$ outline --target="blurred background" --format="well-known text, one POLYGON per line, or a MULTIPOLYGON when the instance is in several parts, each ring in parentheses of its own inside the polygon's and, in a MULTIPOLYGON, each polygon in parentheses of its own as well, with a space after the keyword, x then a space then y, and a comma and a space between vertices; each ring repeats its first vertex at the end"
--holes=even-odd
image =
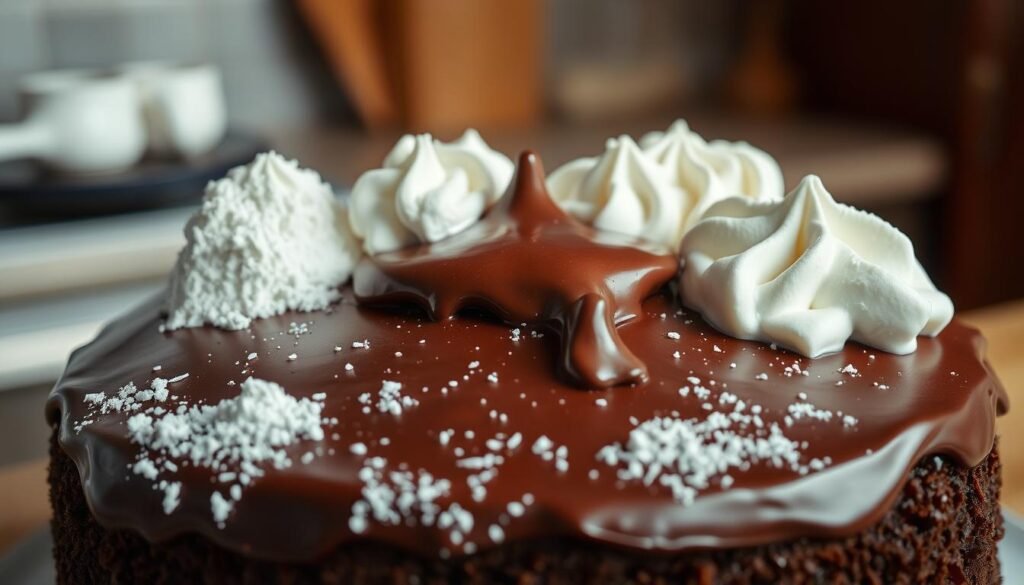
MULTIPOLYGON (((344 191, 362 171, 377 166, 401 132, 429 131, 446 140, 476 126, 492 146, 511 155, 524 147, 538 149, 549 170, 573 158, 600 153, 605 137, 663 129, 680 116, 706 138, 744 139, 776 156, 791 189, 805 173, 817 173, 837 199, 877 212, 909 234, 930 274, 963 312, 1024 298, 1024 6, 1011 0, 814 2, 807 0, 644 0, 490 0, 0 0, 0 159, 0 219, 0 427, 17 441, 0 441, 0 464, 15 473, 38 474, 47 434, 40 406, 71 349, 91 337, 103 321, 160 287, 183 239, 180 230, 208 180, 268 147, 298 159, 344 191), (125 75, 142 96, 140 119, 120 119, 129 108, 97 109, 101 136, 74 153, 46 143, 40 131, 65 132, 64 97, 84 79, 102 81, 112 96, 125 75), (72 68, 73 73, 39 77, 39 71, 72 68), (119 162, 102 173, 101 154, 119 162), (119 155, 110 150, 116 139, 126 150, 119 155)), ((38 500, 6 509, 0 549, 31 519, 38 500)), ((1024 307, 1018 301, 1013 324, 1000 313, 981 312, 1024 347, 1024 307)))

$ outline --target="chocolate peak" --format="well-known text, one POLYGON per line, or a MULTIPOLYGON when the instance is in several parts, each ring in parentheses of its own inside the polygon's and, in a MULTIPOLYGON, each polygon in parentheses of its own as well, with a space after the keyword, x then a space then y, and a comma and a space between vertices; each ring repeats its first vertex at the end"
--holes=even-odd
POLYGON ((569 220, 567 214, 555 203, 546 190, 545 175, 543 166, 538 155, 528 149, 520 154, 515 173, 506 193, 493 207, 489 213, 487 220, 500 218, 513 225, 522 233, 528 233, 545 224, 556 223, 569 220))
POLYGON ((435 243, 363 258, 354 272, 353 289, 360 305, 412 304, 423 308, 434 319, 449 319, 462 309, 470 308, 487 310, 512 326, 526 323, 551 327, 561 337, 560 370, 573 383, 587 387, 604 388, 617 385, 641 383, 647 380, 646 366, 625 346, 616 328, 640 315, 640 304, 676 276, 677 260, 667 249, 621 235, 597 231, 568 216, 554 203, 546 189, 542 164, 535 153, 528 151, 520 154, 517 171, 506 193, 479 222, 457 235, 435 243))

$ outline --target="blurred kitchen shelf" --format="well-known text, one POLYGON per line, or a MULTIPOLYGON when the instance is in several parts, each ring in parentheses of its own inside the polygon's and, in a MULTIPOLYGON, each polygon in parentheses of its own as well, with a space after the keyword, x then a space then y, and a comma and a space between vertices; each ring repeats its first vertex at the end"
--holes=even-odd
MULTIPOLYGON (((792 188, 807 174, 818 174, 837 199, 865 207, 924 200, 934 197, 942 188, 948 171, 948 159, 939 141, 912 131, 867 124, 860 121, 823 118, 752 118, 725 114, 700 112, 686 117, 692 129, 708 139, 744 140, 769 152, 776 157, 784 171, 787 189, 792 188)), ((271 141, 279 151, 322 173, 327 179, 337 184, 351 185, 363 170, 377 167, 395 142, 397 134, 366 135, 341 129, 311 128, 274 132, 271 141)), ((482 130, 483 136, 493 147, 510 155, 527 148, 538 151, 549 171, 574 158, 599 154, 607 137, 625 134, 638 138, 648 131, 665 129, 674 118, 670 115, 640 120, 614 121, 586 127, 555 126, 510 130, 482 130)))
POLYGON ((58 294, 93 287, 135 282, 163 276, 167 274, 184 242, 183 225, 194 209, 188 207, 161 210, 0 230, 0 301, 7 302, 18 299, 38 300, 41 296, 58 294))
MULTIPOLYGON (((90 339, 102 324, 162 287, 183 241, 182 230, 191 208, 181 208, 46 225, 0 229, 0 390, 54 382, 72 349, 90 339)), ((804 174, 818 173, 838 199, 873 209, 889 206, 915 206, 933 199, 942 189, 948 167, 946 156, 936 141, 916 133, 841 120, 817 119, 771 120, 701 113, 689 116, 690 126, 707 138, 743 139, 774 154, 785 171, 787 187, 793 187, 804 174)), ((369 135, 339 129, 317 128, 281 131, 270 137, 276 149, 321 172, 327 180, 341 187, 351 185, 362 171, 377 167, 395 141, 396 135, 369 135)), ((530 147, 540 152, 549 170, 573 158, 599 153, 607 136, 627 134, 637 137, 648 131, 667 128, 672 116, 583 127, 552 127, 484 132, 485 138, 497 149, 511 154, 530 147)))
POLYGON ((4 303, 0 311, 0 391, 52 383, 59 377, 72 350, 93 338, 104 324, 165 287, 165 280, 162 275, 159 279, 106 289, 95 289, 55 298, 46 298, 41 300, 4 303))
MULTIPOLYGON (((947 159, 936 141, 911 132, 875 127, 855 122, 820 119, 750 119, 722 115, 702 114, 689 117, 692 127, 706 137, 744 139, 776 155, 784 171, 788 189, 809 173, 819 174, 837 199, 866 207, 921 201, 934 197, 941 189, 947 170, 947 159)), ((95 219, 0 230, 0 301, 28 298, 160 277, 168 272, 183 241, 182 229, 191 208, 178 208, 95 219)), ((378 166, 395 141, 395 135, 366 135, 327 128, 281 131, 271 140, 278 150, 315 169, 338 186, 351 185, 361 172, 378 166)), ((611 122, 600 126, 530 129, 485 133, 494 147, 511 154, 530 147, 540 152, 549 170, 573 158, 599 153, 607 137, 626 133, 635 136, 668 126, 670 117, 645 121, 611 122)))
POLYGON ((0 391, 53 383, 62 371, 70 352, 93 337, 103 324, 166 285, 166 277, 184 241, 182 228, 193 209, 177 208, 0 230, 0 391))

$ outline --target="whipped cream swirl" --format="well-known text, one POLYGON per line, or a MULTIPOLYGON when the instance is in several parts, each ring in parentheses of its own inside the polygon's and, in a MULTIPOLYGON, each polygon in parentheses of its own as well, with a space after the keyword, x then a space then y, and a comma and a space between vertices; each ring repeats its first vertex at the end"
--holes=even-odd
POLYGON ((434 139, 428 134, 403 136, 385 159, 383 167, 366 172, 357 181, 351 193, 351 226, 367 253, 376 254, 396 250, 422 242, 435 242, 463 231, 479 219, 486 209, 502 195, 512 177, 514 166, 509 158, 491 149, 475 130, 469 130, 455 142, 443 143, 434 139))
POLYGON ((567 212, 597 228, 638 236, 676 248, 684 235, 712 205, 728 197, 741 196, 758 201, 780 200, 783 194, 783 181, 780 168, 770 155, 743 142, 714 141, 709 143, 688 128, 684 121, 678 120, 665 132, 651 132, 641 139, 639 146, 625 135, 607 142, 605 151, 601 156, 577 159, 562 166, 550 175, 547 186, 553 197, 567 212))
POLYGON ((171 276, 166 328, 196 327, 208 324, 228 329, 241 329, 249 326, 252 319, 271 316, 290 310, 310 311, 324 308, 339 297, 338 286, 348 278, 360 254, 358 245, 349 232, 347 213, 334 196, 332 190, 315 171, 300 168, 297 163, 271 152, 258 155, 252 163, 232 169, 225 178, 208 185, 200 208, 185 226, 186 245, 179 255, 171 276))
POLYGON ((682 237, 683 222, 691 206, 688 195, 672 183, 667 173, 641 151, 635 142, 627 136, 607 140, 605 152, 598 157, 582 158, 565 164, 550 175, 546 184, 554 200, 566 211, 582 221, 599 229, 617 232, 654 241, 675 248, 682 237))
POLYGON ((668 172, 673 183, 687 192, 695 201, 685 221, 684 234, 700 219, 708 208, 727 197, 742 196, 757 201, 780 200, 785 192, 781 168, 769 154, 744 142, 731 142, 722 140, 706 141, 698 134, 690 129, 684 120, 677 120, 664 132, 651 132, 641 138, 640 143, 645 153, 668 172))
POLYGON ((953 317, 952 300, 937 290, 914 255, 912 243, 904 234, 877 216, 834 201, 817 176, 808 176, 781 202, 761 203, 734 197, 713 206, 683 240, 681 250, 684 266, 681 277, 682 302, 700 312, 710 323, 731 336, 777 343, 812 358, 841 349, 848 338, 898 355, 915 351, 918 335, 936 336, 953 317))

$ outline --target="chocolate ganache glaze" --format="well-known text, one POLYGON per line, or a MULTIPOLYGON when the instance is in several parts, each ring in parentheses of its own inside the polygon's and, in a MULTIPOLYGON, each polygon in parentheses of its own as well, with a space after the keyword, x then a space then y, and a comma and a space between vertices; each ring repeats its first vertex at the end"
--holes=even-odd
POLYGON ((545 196, 539 163, 527 153, 511 192, 474 229, 445 243, 366 260, 357 269, 354 288, 343 287, 340 301, 325 310, 255 320, 247 330, 231 331, 208 327, 163 331, 162 294, 108 325, 93 342, 75 351, 47 404, 48 421, 59 426, 59 444, 77 465, 86 498, 97 521, 108 527, 133 529, 155 542, 194 532, 238 553, 271 560, 312 561, 343 544, 370 539, 429 556, 463 555, 507 541, 566 535, 657 554, 697 548, 733 548, 806 536, 833 537, 854 534, 878 520, 892 505, 913 466, 926 456, 945 456, 970 467, 982 461, 994 445, 994 418, 1008 407, 1006 395, 984 360, 984 343, 978 332, 955 320, 935 338, 920 338, 916 353, 899 356, 848 343, 841 352, 814 359, 723 335, 680 306, 673 291, 662 285, 675 271, 675 261, 656 248, 640 248, 567 222, 545 196), (250 376, 278 383, 295 398, 313 398, 323 405, 324 437, 286 446, 291 466, 266 466, 219 521, 211 513, 211 495, 225 491, 219 472, 178 459, 157 475, 181 484, 180 501, 169 514, 153 481, 130 469, 143 448, 131 441, 127 422, 133 411, 100 413, 85 395, 100 392, 112 397, 129 381, 144 389, 157 376, 170 379, 166 409, 215 404, 239 396, 239 383, 250 376), (418 497, 388 499, 403 483, 430 487, 429 511, 418 497), (406 400, 398 410, 375 407, 398 388, 406 400), (485 308, 449 318, 461 308, 485 308))
MULTIPOLYGON (((983 359, 983 338, 956 320, 935 338, 922 338, 917 352, 901 357, 850 344, 840 353, 812 360, 758 343, 726 337, 679 308, 670 295, 656 295, 642 304, 641 317, 619 328, 624 342, 646 361, 650 381, 639 387, 580 392, 554 375, 557 341, 527 328, 513 341, 508 325, 469 317, 435 322, 415 314, 398 314, 358 306, 347 289, 341 302, 327 312, 293 313, 256 321, 247 332, 200 328, 161 333, 160 299, 155 299, 108 326, 95 341, 74 353, 48 404, 49 421, 60 424, 60 445, 77 464, 92 513, 106 526, 131 528, 156 541, 194 531, 231 550, 268 559, 311 560, 338 545, 362 538, 385 542, 427 555, 468 553, 467 543, 489 547, 488 525, 502 524, 505 541, 553 535, 569 535, 650 551, 676 551, 694 547, 738 547, 802 536, 844 536, 864 529, 888 510, 913 465, 927 455, 947 455, 966 465, 978 464, 992 448, 995 415, 1006 407, 1005 395, 983 359), (330 451, 308 464, 273 470, 251 485, 221 529, 211 517, 209 500, 216 486, 208 470, 182 465, 177 478, 183 484, 180 507, 166 515, 152 483, 127 471, 139 448, 127 439, 125 413, 107 413, 76 432, 75 426, 90 414, 83 397, 90 392, 115 390, 129 381, 146 384, 158 364, 164 377, 189 373, 188 378, 170 385, 173 401, 213 403, 239 394, 233 382, 251 375, 281 383, 295 397, 326 392, 324 416, 339 419, 320 446, 330 451), (638 420, 673 413, 698 418, 719 412, 726 392, 749 404, 761 405, 764 424, 782 423, 800 392, 813 404, 860 420, 850 428, 834 420, 800 419, 784 429, 791 441, 806 442, 803 460, 830 458, 830 466, 805 474, 761 463, 732 472, 732 486, 713 485, 683 506, 661 485, 619 480, 615 469, 595 459, 607 444, 625 441, 638 420), (476 519, 460 547, 439 526, 370 524, 365 533, 355 534, 348 525, 354 503, 364 496, 359 474, 368 457, 382 457, 390 469, 425 470, 452 483, 443 504, 458 503, 476 519), (497 434, 522 433, 522 447, 506 453, 482 500, 474 500, 467 478, 479 472, 459 465, 460 460, 490 452, 486 442, 497 434), (398 416, 363 409, 358 397, 380 389, 382 380, 398 380, 419 402, 398 416), (529 448, 542 436, 567 449, 564 472, 529 448), (697 377, 710 394, 679 393, 697 377), (308 323, 308 334, 288 335, 291 322, 308 323), (512 517, 513 502, 531 502, 512 517), (349 449, 355 442, 367 446, 363 455, 349 449), (438 438, 449 429, 454 431, 446 445, 438 438), (786 375, 795 363, 806 374, 786 375)), ((311 447, 299 444, 289 450, 295 461, 311 447)))
POLYGON ((493 313, 508 324, 552 325, 561 340, 559 367, 568 379, 585 387, 598 388, 646 381, 648 374, 643 362, 623 342, 617 332, 619 326, 639 316, 641 303, 675 276, 678 262, 668 249, 632 238, 592 229, 567 215, 553 202, 547 192, 542 164, 535 153, 523 152, 509 190, 482 219, 467 230, 436 243, 362 258, 353 275, 353 290, 361 305, 414 303, 436 319, 452 319, 460 309, 482 309, 493 313))

